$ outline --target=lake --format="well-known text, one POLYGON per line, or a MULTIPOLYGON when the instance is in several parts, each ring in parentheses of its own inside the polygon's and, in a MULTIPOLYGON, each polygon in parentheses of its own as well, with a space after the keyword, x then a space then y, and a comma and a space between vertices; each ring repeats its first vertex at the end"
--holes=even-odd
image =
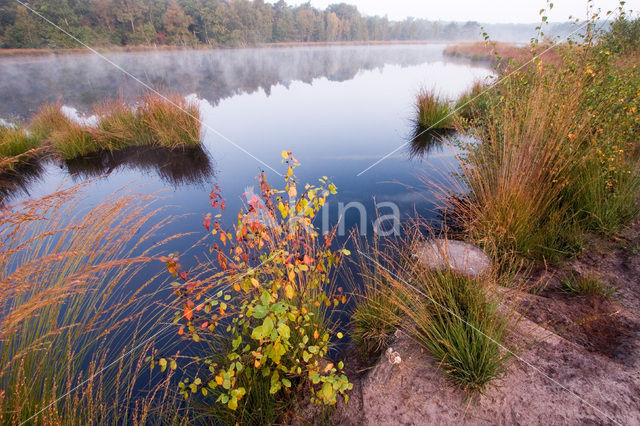
MULTIPOLYGON (((476 80, 490 77, 493 71, 480 65, 451 60, 443 56, 444 45, 427 44, 419 45, 347 46, 144 52, 107 54, 108 62, 96 55, 62 55, 42 57, 10 58, 0 59, 0 118, 8 120, 28 120, 43 103, 60 102, 72 114, 90 114, 93 106, 107 99, 123 98, 132 102, 148 90, 131 76, 162 92, 194 97, 200 104, 204 135, 202 148, 182 153, 140 149, 67 162, 51 162, 24 172, 23 179, 5 184, 4 196, 6 203, 46 194, 59 186, 101 176, 87 188, 87 207, 127 184, 145 193, 162 190, 167 214, 192 214, 196 216, 177 221, 169 232, 203 232, 200 215, 209 212, 208 195, 214 185, 220 186, 227 201, 227 223, 232 223, 243 202, 242 196, 263 170, 273 186, 283 186, 282 179, 272 170, 284 172, 280 152, 290 150, 302 165, 296 170, 299 183, 316 183, 320 176, 329 176, 338 188, 338 194, 330 199, 325 222, 331 227, 341 218, 345 234, 356 226, 371 233, 377 202, 382 214, 390 214, 396 206, 402 220, 418 215, 429 219, 437 218, 433 195, 424 181, 444 185, 455 163, 454 152, 447 146, 416 152, 408 142, 412 139, 415 95, 420 87, 434 88, 444 96, 455 98, 476 80), (400 149, 364 173, 360 173, 402 145, 400 149), (355 203, 341 215, 340 204, 355 203)), ((185 248, 175 244, 167 250, 180 251, 185 248)))

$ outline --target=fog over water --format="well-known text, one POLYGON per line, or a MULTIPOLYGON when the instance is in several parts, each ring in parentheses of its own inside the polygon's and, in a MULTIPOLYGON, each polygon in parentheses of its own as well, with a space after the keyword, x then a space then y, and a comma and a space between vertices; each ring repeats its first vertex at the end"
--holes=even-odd
MULTIPOLYGON (((441 45, 403 45, 399 46, 342 46, 326 47, 164 51, 105 54, 108 59, 150 86, 161 92, 194 93, 216 106, 223 99, 242 93, 252 93, 261 89, 268 95, 275 85, 289 86, 294 80, 310 84, 316 78, 325 77, 330 81, 340 82, 353 79, 360 71, 380 69, 386 65, 413 66, 442 59, 441 45)), ((83 112, 90 112, 92 105, 111 99, 123 98, 128 101, 132 101, 148 90, 142 85, 95 54, 73 54, 22 58, 3 58, 0 63, 0 118, 25 120, 35 113, 42 103, 61 103, 72 106, 83 112)))
MULTIPOLYGON (((169 215, 195 214, 194 218, 174 224, 173 231, 202 233, 199 217, 209 212, 208 195, 215 183, 221 187, 227 202, 228 223, 232 223, 242 205, 241 196, 263 169, 273 186, 283 186, 281 178, 255 159, 282 171, 280 151, 291 150, 302 165, 296 172, 299 182, 314 183, 320 176, 329 176, 338 188, 338 194, 329 200, 327 211, 330 226, 342 219, 346 232, 356 227, 370 231, 376 217, 375 203, 394 202, 403 221, 418 214, 425 218, 437 219, 436 199, 424 181, 444 186, 456 163, 453 148, 425 138, 409 143, 414 133, 415 97, 420 87, 432 88, 452 101, 475 81, 493 75, 486 66, 443 57, 444 44, 307 47, 226 50, 172 51, 109 54, 107 58, 159 91, 198 99, 203 126, 202 147, 178 152, 141 147, 113 153, 100 153, 72 161, 45 161, 20 171, 14 179, 0 179, 0 199, 9 202, 50 193, 57 187, 97 176, 91 184, 85 205, 90 206, 124 185, 140 186, 145 193, 168 189, 164 199, 169 215), (359 203, 363 210, 355 208, 340 215, 340 204, 359 203), (393 154, 365 174, 357 174, 394 150, 393 154)), ((27 119, 44 103, 59 102, 67 115, 78 117, 91 113, 95 104, 121 97, 132 103, 147 91, 142 85, 96 55, 67 55, 25 58, 0 59, 0 118, 27 119)))

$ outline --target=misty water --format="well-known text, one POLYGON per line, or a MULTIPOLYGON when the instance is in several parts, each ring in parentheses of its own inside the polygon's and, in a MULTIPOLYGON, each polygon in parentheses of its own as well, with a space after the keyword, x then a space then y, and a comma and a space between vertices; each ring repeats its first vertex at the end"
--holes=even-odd
MULTIPOLYGON (((184 152, 138 149, 66 162, 50 162, 23 171, 22 179, 4 183, 3 197, 7 203, 50 193, 61 184, 67 186, 90 177, 100 177, 88 187, 86 207, 128 184, 142 192, 165 190, 162 203, 166 205, 166 214, 192 214, 196 216, 177 221, 169 232, 202 231, 200 215, 209 212, 208 195, 215 183, 221 187, 226 199, 229 224, 242 205, 241 196, 263 170, 273 185, 283 187, 282 179, 271 170, 283 171, 280 152, 289 149, 302 164, 296 171, 299 183, 317 183, 317 178, 326 175, 337 185, 339 194, 330 199, 327 212, 330 226, 337 222, 339 203, 359 202, 365 208, 368 233, 375 218, 375 203, 391 202, 398 206, 403 220, 418 215, 428 218, 436 217, 433 194, 423 180, 443 184, 454 165, 453 151, 445 146, 417 152, 407 142, 412 138, 415 94, 420 87, 432 88, 453 99, 475 81, 492 75, 490 68, 447 59, 442 53, 444 45, 357 46, 119 53, 106 55, 110 63, 96 55, 69 55, 0 59, 0 119, 28 120, 43 103, 55 102, 77 110, 78 114, 89 114, 94 106, 109 99, 123 98, 132 102, 147 91, 132 75, 163 93, 174 93, 199 99, 203 126, 203 148, 184 152), (362 175, 357 174, 402 145, 400 149, 362 175)), ((342 218, 346 233, 356 225, 362 229, 361 212, 352 207, 342 218)), ((170 250, 180 251, 185 247, 173 246, 170 250)), ((391 214, 390 208, 380 213, 391 214)))

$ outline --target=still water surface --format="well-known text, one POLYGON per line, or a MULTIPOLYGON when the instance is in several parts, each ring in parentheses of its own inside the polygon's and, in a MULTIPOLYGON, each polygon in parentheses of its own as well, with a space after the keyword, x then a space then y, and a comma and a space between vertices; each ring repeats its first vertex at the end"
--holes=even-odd
MULTIPOLYGON (((59 184, 68 185, 90 177, 108 174, 90 185, 85 206, 91 206, 111 192, 126 185, 139 186, 144 193, 162 190, 168 214, 196 214, 194 218, 179 220, 169 232, 202 232, 200 214, 209 212, 208 195, 215 183, 221 187, 226 198, 229 224, 242 204, 241 195, 261 171, 265 171, 271 183, 277 186, 281 178, 241 150, 239 146, 275 169, 282 171, 280 151, 291 150, 302 165, 297 170, 298 182, 316 183, 319 176, 330 176, 340 192, 329 201, 330 225, 338 221, 338 203, 360 202, 366 208, 368 233, 375 218, 374 203, 389 201, 397 204, 403 219, 417 215, 435 218, 433 196, 421 179, 441 183, 454 165, 453 153, 449 148, 435 149, 423 155, 412 156, 410 146, 406 146, 361 176, 356 175, 385 155, 407 142, 412 137, 415 94, 420 87, 434 88, 447 97, 454 98, 477 80, 489 77, 492 71, 479 65, 450 61, 442 55, 444 45, 418 45, 251 49, 211 51, 178 51, 109 54, 109 59, 159 91, 196 96, 200 101, 202 119, 211 130, 204 129, 203 148, 182 154, 147 150, 138 150, 59 164, 51 162, 32 172, 32 177, 3 195, 8 202, 51 193, 59 184)), ((108 99, 124 98, 133 101, 147 89, 94 54, 0 59, 0 118, 27 120, 43 103, 58 102, 86 114, 96 104, 108 99)), ((343 218, 347 231, 360 223, 359 212, 351 208, 343 218)), ((179 246, 169 249, 181 251, 179 246)))

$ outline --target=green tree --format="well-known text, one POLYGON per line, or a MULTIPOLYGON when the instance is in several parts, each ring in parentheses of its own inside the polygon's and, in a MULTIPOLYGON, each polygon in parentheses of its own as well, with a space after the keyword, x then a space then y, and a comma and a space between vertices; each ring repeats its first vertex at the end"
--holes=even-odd
POLYGON ((7 31, 5 37, 5 42, 8 47, 38 48, 43 46, 43 38, 39 31, 33 15, 24 6, 19 6, 16 10, 14 21, 12 26, 7 31))

